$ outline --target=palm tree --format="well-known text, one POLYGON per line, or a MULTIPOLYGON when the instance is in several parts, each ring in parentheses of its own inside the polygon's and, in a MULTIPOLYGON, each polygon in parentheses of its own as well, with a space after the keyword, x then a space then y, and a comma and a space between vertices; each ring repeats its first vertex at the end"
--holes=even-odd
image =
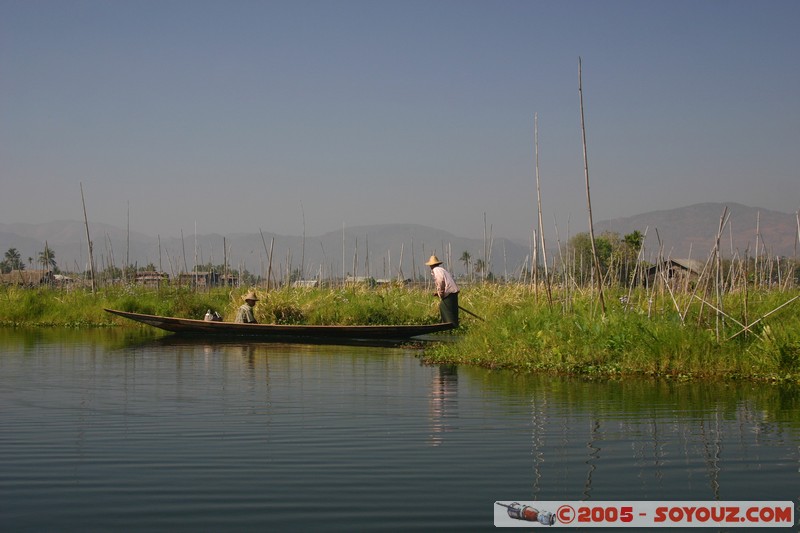
POLYGON ((55 271, 57 268, 57 264, 55 258, 55 252, 49 248, 47 241, 44 249, 39 255, 38 262, 42 264, 44 270, 50 269, 55 271))
POLYGON ((468 275, 469 275, 469 268, 471 260, 471 256, 468 251, 464 251, 461 256, 459 260, 465 265, 465 269, 468 275))
POLYGON ((638 254, 643 242, 644 238, 643 234, 639 230, 634 230, 633 232, 624 236, 624 243, 628 246, 630 250, 634 255, 638 254))
POLYGON ((21 260, 20 254, 16 248, 11 248, 5 252, 5 263, 7 267, 11 270, 24 270, 24 264, 21 260))

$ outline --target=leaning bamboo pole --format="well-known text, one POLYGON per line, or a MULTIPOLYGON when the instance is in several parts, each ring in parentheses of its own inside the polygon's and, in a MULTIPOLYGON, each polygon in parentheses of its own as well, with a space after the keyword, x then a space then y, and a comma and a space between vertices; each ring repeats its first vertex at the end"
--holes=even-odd
POLYGON ((306 225, 304 211, 302 201, 300 203, 302 219, 303 230, 302 237, 301 256, 300 279, 304 280, 306 276, 305 263, 305 253, 306 231, 306 225))
POLYGON ((486 278, 486 269, 488 261, 488 254, 487 233, 487 229, 486 212, 484 212, 484 229, 483 250, 484 260, 482 272, 481 271, 482 277, 482 281, 485 282, 486 278))
POLYGON ((343 287, 345 282, 346 277, 345 254, 345 225, 343 221, 342 228, 342 283, 343 287))
POLYGON ((721 323, 724 323, 723 300, 722 302, 723 290, 722 269, 720 243, 722 233, 729 217, 727 205, 726 205, 720 218, 720 225, 715 240, 715 246, 714 250, 715 254, 716 274, 716 285, 715 289, 718 311, 715 322, 716 326, 716 337, 718 343, 720 338, 720 329, 721 323))
POLYGON ((88 246, 89 262, 91 277, 91 284, 92 294, 95 294, 95 274, 94 270, 93 247, 89 232, 88 219, 86 211, 85 200, 81 181, 80 186, 81 194, 84 216, 87 240, 88 246))
POLYGON ((269 292, 272 273, 272 255, 274 244, 274 236, 271 241, 271 245, 269 250, 267 250, 266 244, 262 229, 260 227, 259 230, 262 239, 262 243, 268 256, 268 266, 267 275, 266 290, 269 292))
MULTIPOLYGON (((538 113, 535 113, 534 118, 535 160, 536 189, 537 193, 538 229, 541 247, 542 257, 544 269, 545 283, 549 307, 552 309, 552 293, 549 276, 545 240, 543 226, 543 221, 541 197, 540 184, 539 157, 538 126, 538 113)), ((535 267, 538 271, 538 261, 535 267)))
POLYGON ((398 270, 398 276, 397 281, 401 283, 404 278, 403 271, 402 263, 403 265, 404 246, 404 243, 401 243, 401 247, 399 263, 398 270))
POLYGON ((755 254, 754 277, 755 289, 758 290, 759 286, 759 250, 760 228, 760 211, 757 212, 756 229, 755 254))
POLYGON ((128 201, 127 206, 127 215, 126 238, 126 265, 124 277, 124 283, 128 283, 127 276, 127 270, 130 263, 130 207, 128 201))
POLYGON ((598 293, 602 314, 605 315, 606 310, 603 292, 602 276, 601 276, 599 260, 597 253, 595 241, 589 181, 587 148, 582 86, 581 61, 579 56, 578 85, 579 95, 582 138, 584 167, 585 184, 587 199, 590 238, 592 250, 595 274, 597 279, 598 293))
POLYGON ((796 213, 796 224, 797 230, 796 237, 794 241, 794 258, 793 265, 791 273, 791 278, 794 283, 795 277, 795 271, 797 267, 798 258, 797 253, 797 246, 800 241, 800 209, 796 213))
POLYGON ((181 237, 182 249, 183 257, 184 269, 184 273, 188 273, 188 268, 186 260, 185 244, 183 232, 183 230, 181 227, 181 237))

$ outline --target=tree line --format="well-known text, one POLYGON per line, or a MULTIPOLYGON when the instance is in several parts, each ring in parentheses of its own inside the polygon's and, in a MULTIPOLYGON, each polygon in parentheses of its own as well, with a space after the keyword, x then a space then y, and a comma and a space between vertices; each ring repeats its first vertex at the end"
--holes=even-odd
MULTIPOLYGON (((0 263, 0 273, 9 273, 14 270, 25 270, 26 266, 18 250, 12 247, 7 250, 4 255, 4 259, 0 263)), ((55 253, 46 243, 44 250, 38 254, 35 265, 45 270, 50 270, 55 273, 59 273, 59 269, 55 257, 55 253)), ((27 261, 30 268, 34 268, 34 257, 28 257, 27 261)))
MULTIPOLYGON (((606 282, 614 281, 624 284, 629 283, 646 268, 654 266, 641 258, 644 236, 640 231, 636 230, 625 235, 606 231, 595 239, 595 247, 601 272, 606 282)), ((553 259, 553 267, 561 266, 553 272, 554 282, 558 282, 559 272, 579 285, 594 284, 592 241, 588 232, 573 235, 566 244, 560 247, 559 254, 553 259)), ((9 248, 0 262, 0 272, 5 274, 15 270, 39 268, 58 274, 61 270, 57 263, 55 253, 46 242, 44 248, 36 257, 28 257, 26 262, 16 248, 9 248)), ((758 258, 751 257, 746 263, 752 264, 748 277, 775 278, 794 278, 795 283, 799 282, 800 272, 795 261, 784 258, 773 259, 759 267, 758 258)), ((107 266, 96 274, 100 281, 131 280, 136 278, 137 273, 159 271, 151 262, 147 266, 129 265, 121 268, 113 265, 107 266)), ((465 279, 472 281, 476 276, 485 281, 497 281, 496 277, 483 259, 476 259, 465 250, 457 260, 464 265, 465 279)), ((222 265, 208 264, 195 266, 194 272, 228 272, 232 270, 239 274, 240 283, 258 284, 262 278, 245 270, 230 269, 222 265)), ((303 277, 300 269, 293 269, 289 281, 294 281, 303 277)), ((520 274, 520 278, 527 278, 531 271, 541 267, 534 264, 520 274)))

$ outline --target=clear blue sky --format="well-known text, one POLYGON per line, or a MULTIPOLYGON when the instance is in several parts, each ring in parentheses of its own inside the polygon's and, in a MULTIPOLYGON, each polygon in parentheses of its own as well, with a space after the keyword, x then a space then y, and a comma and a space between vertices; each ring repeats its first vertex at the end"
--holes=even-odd
POLYGON ((593 216, 598 220, 705 202, 734 202, 791 213, 800 207, 798 160, 800 135, 800 1, 730 1, 491 1, 196 1, 0 0, 0 223, 82 220, 80 185, 82 181, 90 221, 126 226, 128 209, 132 231, 175 236, 181 232, 222 233, 273 231, 309 235, 365 224, 418 222, 471 238, 483 235, 484 213, 494 235, 527 239, 536 222, 534 114, 538 113, 541 188, 545 226, 575 233, 587 227, 578 89, 578 60, 581 56, 593 216))

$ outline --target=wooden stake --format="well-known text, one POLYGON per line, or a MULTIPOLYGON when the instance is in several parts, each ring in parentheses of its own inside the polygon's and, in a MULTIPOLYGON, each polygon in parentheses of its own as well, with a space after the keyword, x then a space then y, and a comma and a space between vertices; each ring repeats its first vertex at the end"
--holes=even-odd
POLYGON ((91 278, 91 284, 92 294, 95 295, 95 275, 94 268, 93 251, 93 247, 89 232, 88 219, 86 211, 84 195, 81 181, 80 186, 84 216, 88 247, 89 259, 91 278))
MULTIPOLYGON (((537 196, 538 228, 541 246, 542 257, 544 269, 545 281, 549 307, 552 309, 552 293, 550 283, 543 226, 543 220, 541 200, 540 185, 539 160, 538 125, 538 113, 535 113, 534 118, 535 156, 535 168, 537 196)), ((538 271, 538 261, 535 267, 538 271)))
POLYGON ((606 312, 606 309, 603 292, 602 276, 601 276, 599 260, 596 249, 593 222, 589 183, 588 162, 584 113, 581 72, 581 60, 579 56, 579 95, 583 151, 585 183, 587 199, 589 222, 589 230, 593 256, 595 275, 597 280, 598 286, 599 299, 603 316, 606 312))

